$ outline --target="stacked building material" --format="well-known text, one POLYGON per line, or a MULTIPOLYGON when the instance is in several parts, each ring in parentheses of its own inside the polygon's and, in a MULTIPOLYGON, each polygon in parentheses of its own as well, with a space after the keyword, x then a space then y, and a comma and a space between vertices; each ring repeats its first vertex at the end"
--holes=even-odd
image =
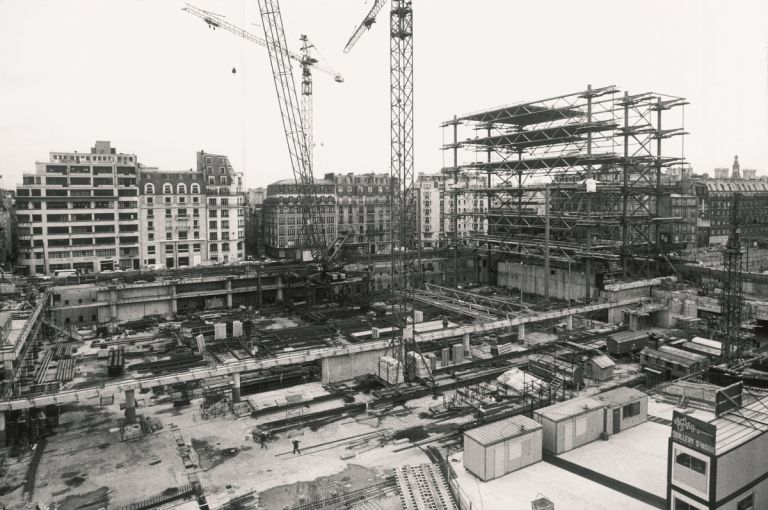
POLYGON ((73 352, 74 344, 69 342, 65 343, 59 343, 54 350, 53 360, 57 360, 64 359, 71 357, 73 352))
POLYGON ((513 349, 512 348, 512 344, 510 343, 505 343, 503 344, 499 344, 497 348, 498 348, 498 354, 501 355, 511 353, 513 349))
POLYGON ((242 322, 238 320, 234 320, 232 324, 232 336, 236 338, 243 336, 243 329, 242 322))
POLYGON ((397 486, 401 501, 401 507, 405 510, 429 509, 434 510, 453 510, 457 508, 445 479, 437 464, 424 464, 416 467, 404 466, 395 470, 397 486))
POLYGON ((125 362, 125 358, 124 349, 122 347, 115 349, 111 349, 108 354, 108 375, 113 377, 122 375, 124 371, 125 362))
POLYGON ((453 352, 453 363, 455 364, 464 363, 464 346, 461 342, 457 344, 454 344, 452 348, 453 352))
POLYGON ((430 379, 431 374, 430 369, 430 361, 419 353, 411 351, 406 355, 406 369, 410 380, 417 379, 430 379))
POLYGON ((74 377, 75 358, 69 358, 59 360, 56 373, 56 381, 62 382, 66 382, 71 381, 74 377))
POLYGON ((389 384, 395 384, 403 382, 403 373, 401 364, 397 359, 383 355, 379 360, 378 375, 380 378, 389 384))

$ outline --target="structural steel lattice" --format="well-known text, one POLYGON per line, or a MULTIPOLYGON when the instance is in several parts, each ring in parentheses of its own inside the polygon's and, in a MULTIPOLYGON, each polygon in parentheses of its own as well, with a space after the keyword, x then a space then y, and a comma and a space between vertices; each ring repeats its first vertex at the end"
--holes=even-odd
POLYGON ((583 91, 533 102, 512 105, 453 118, 441 125, 452 130, 452 141, 442 148, 453 153, 453 165, 442 168, 458 182, 460 174, 484 178, 485 187, 452 187, 453 201, 451 217, 455 234, 458 216, 476 215, 488 219, 488 232, 470 237, 472 247, 521 259, 541 259, 583 263, 588 288, 594 264, 601 264, 601 272, 609 278, 658 272, 666 257, 660 243, 659 223, 682 221, 678 218, 660 218, 658 198, 663 191, 662 176, 667 168, 685 163, 682 154, 671 155, 673 150, 664 140, 686 134, 682 126, 685 99, 656 93, 623 94, 614 86, 595 88, 589 87, 583 91), (461 212, 459 197, 470 193, 487 193, 489 206, 487 211, 461 212), (674 109, 676 113, 672 127, 662 124, 662 114, 674 109), (468 162, 459 162, 459 154, 473 158, 468 162))

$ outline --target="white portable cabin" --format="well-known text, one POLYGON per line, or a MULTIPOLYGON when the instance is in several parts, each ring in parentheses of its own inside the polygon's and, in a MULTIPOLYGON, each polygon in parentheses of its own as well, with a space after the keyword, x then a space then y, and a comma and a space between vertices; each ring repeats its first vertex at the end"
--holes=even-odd
POLYGON ((463 461, 465 469, 484 481, 488 481, 504 475, 540 461, 542 457, 542 427, 539 423, 524 416, 516 416, 469 430, 464 433, 464 452, 463 461))
POLYGON ((604 432, 609 435, 614 434, 636 425, 644 423, 647 419, 648 395, 636 389, 624 387, 620 387, 591 397, 605 404, 605 423, 604 432))
POLYGON ((534 411, 533 416, 536 421, 542 425, 543 439, 543 447, 545 451, 555 454, 563 453, 598 439, 603 431, 604 409, 605 405, 597 399, 586 397, 578 397, 534 411))

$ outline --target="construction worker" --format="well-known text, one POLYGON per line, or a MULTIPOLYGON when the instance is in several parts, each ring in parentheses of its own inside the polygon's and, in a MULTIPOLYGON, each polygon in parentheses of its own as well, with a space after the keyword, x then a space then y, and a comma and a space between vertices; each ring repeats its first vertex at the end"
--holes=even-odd
POLYGON ((297 454, 300 454, 301 453, 299 449, 299 443, 300 441, 296 439, 295 439, 292 441, 293 445, 293 454, 299 453, 297 454))
POLYGON ((259 441, 260 441, 261 449, 266 449, 268 448, 266 444, 267 438, 267 432, 265 431, 261 431, 259 441))

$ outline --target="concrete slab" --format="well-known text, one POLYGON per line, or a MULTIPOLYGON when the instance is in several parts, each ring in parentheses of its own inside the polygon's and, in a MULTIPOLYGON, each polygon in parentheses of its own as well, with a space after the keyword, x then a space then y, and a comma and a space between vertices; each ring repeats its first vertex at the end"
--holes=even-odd
POLYGON ((472 507, 487 510, 530 510, 532 501, 541 496, 550 499, 557 510, 651 510, 653 507, 608 488, 544 462, 539 462, 520 470, 488 482, 483 482, 463 468, 463 452, 450 457, 451 464, 455 471, 463 496, 472 503, 472 507))
POLYGON ((559 457, 661 497, 666 497, 667 450, 670 431, 668 426, 652 422, 646 422, 611 436, 608 441, 598 440, 560 455, 559 457))

